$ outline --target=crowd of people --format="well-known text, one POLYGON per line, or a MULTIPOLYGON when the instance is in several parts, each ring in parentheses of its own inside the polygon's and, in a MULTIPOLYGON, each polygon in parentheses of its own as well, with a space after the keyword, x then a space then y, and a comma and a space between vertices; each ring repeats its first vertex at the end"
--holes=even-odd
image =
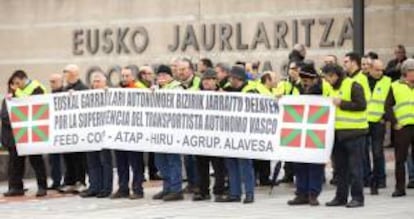
MULTIPOLYGON (((400 45, 395 48, 395 58, 385 66, 374 51, 362 56, 352 51, 344 55, 342 64, 334 54, 323 57, 322 66, 317 67, 313 60, 306 59, 306 46, 297 44, 289 56, 287 76, 273 71, 259 72, 260 63, 237 62, 232 66, 226 63, 218 63, 214 65, 210 59, 202 58, 195 66, 190 59, 185 58, 173 59, 168 65, 162 64, 156 66, 144 65, 139 68, 134 65, 122 67, 120 87, 128 89, 168 89, 252 93, 277 98, 287 95, 318 95, 331 98, 336 108, 335 119, 335 139, 332 155, 333 177, 329 182, 337 187, 335 195, 325 206, 360 207, 364 205, 364 187, 369 187, 371 195, 377 195, 379 189, 386 187, 386 174, 384 152, 384 138, 387 129, 391 128, 391 146, 395 148, 395 171, 396 185, 392 197, 406 196, 406 187, 414 188, 414 167, 408 147, 414 145, 414 59, 407 58, 404 46, 400 45), (409 182, 406 186, 406 165, 408 165, 409 182)), ((101 150, 101 151, 54 154, 47 155, 51 173, 47 174, 43 155, 33 155, 27 156, 36 176, 38 186, 37 197, 47 196, 47 190, 56 190, 62 193, 75 193, 84 198, 140 199, 144 197, 143 181, 148 180, 162 180, 162 190, 153 196, 154 200, 175 201, 184 200, 184 193, 191 193, 193 201, 211 200, 214 194, 214 202, 233 202, 254 203, 255 186, 269 186, 281 183, 294 183, 296 187, 294 198, 288 201, 287 205, 319 205, 318 197, 326 180, 325 164, 284 162, 284 176, 276 181, 270 178, 271 168, 270 161, 234 158, 126 151, 101 150), (113 192, 113 167, 116 166, 118 181, 117 190, 113 192), (211 166, 214 171, 214 184, 211 189, 211 166), (52 183, 47 185, 49 175, 52 183), (147 168, 149 177, 144 177, 147 168), (113 164, 114 153, 116 165, 113 164), (186 187, 182 188, 185 180, 186 187)), ((5 100, 1 111, 2 127, 1 143, 9 150, 8 174, 9 189, 3 196, 21 196, 25 194, 23 179, 26 156, 18 156, 5 100)), ((70 63, 63 70, 63 74, 52 74, 49 80, 52 93, 61 92, 73 92, 89 89, 104 89, 108 87, 106 75, 98 69, 92 73, 89 87, 81 79, 79 66, 70 63)), ((46 93, 46 87, 36 80, 32 79, 23 70, 18 70, 13 73, 8 82, 8 98, 20 98, 31 95, 40 95, 46 93)))

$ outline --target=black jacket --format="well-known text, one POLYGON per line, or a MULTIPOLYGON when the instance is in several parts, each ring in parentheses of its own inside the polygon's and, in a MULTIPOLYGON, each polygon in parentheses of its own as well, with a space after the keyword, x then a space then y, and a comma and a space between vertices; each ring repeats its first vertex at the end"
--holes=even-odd
POLYGON ((408 58, 404 58, 404 59, 400 61, 396 59, 390 60, 387 65, 385 71, 385 75, 390 77, 392 80, 393 81, 399 80, 401 77, 401 70, 398 68, 397 67, 398 64, 400 64, 406 60, 408 58))
POLYGON ((13 136, 10 120, 7 108, 6 101, 4 100, 2 101, 1 114, 1 143, 4 147, 9 148, 15 147, 15 142, 13 136))
POLYGON ((83 90, 88 90, 89 88, 79 79, 78 81, 73 84, 68 84, 65 88, 64 86, 63 91, 76 90, 76 91, 83 90))

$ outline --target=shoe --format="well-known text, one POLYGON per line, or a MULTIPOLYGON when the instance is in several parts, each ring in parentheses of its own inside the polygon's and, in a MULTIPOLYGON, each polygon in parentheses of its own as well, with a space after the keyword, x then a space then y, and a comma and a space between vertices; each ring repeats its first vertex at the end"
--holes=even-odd
POLYGON ((131 200, 143 199, 144 197, 144 195, 142 194, 134 193, 130 195, 129 198, 131 200))
POLYGON ((241 200, 241 198, 240 197, 230 196, 218 196, 220 197, 216 197, 215 202, 240 202, 241 200))
POLYGON ((296 195, 294 199, 288 201, 287 204, 292 206, 295 205, 302 205, 309 204, 309 198, 305 196, 301 195, 296 195))
POLYGON ((370 194, 372 195, 376 195, 380 194, 378 192, 378 183, 374 180, 372 180, 371 183, 370 190, 370 194))
POLYGON ((254 196, 252 195, 246 195, 245 199, 243 200, 243 204, 249 204, 254 202, 254 196))
POLYGON ((163 191, 161 191, 159 192, 152 197, 153 200, 159 200, 163 199, 164 196, 168 194, 167 193, 163 191))
POLYGON ((7 191, 8 192, 3 193, 4 197, 11 197, 24 196, 25 192, 24 190, 16 189, 11 189, 7 191))
POLYGON ((47 189, 41 188, 39 188, 36 194, 36 197, 43 197, 47 195, 47 189))
POLYGON ((85 186, 86 185, 80 182, 78 182, 74 185, 74 189, 73 193, 76 194, 81 193, 79 192, 86 191, 87 189, 87 187, 85 186))
POLYGON ((184 198, 183 193, 181 192, 172 192, 174 193, 169 193, 163 196, 163 201, 174 201, 183 200, 184 198))
POLYGON ((96 198, 107 198, 111 196, 111 192, 99 192, 96 196, 96 198))
POLYGON ((95 197, 99 194, 97 192, 93 192, 88 190, 82 192, 81 193, 80 191, 79 196, 83 198, 88 198, 95 197))
POLYGON ((409 189, 413 189, 414 187, 414 180, 410 181, 409 181, 407 185, 408 190, 409 189))
POLYGON ((319 206, 320 204, 317 198, 318 196, 314 194, 310 194, 308 199, 309 201, 309 205, 312 206, 319 206))
POLYGON ((342 201, 335 198, 331 201, 326 203, 325 205, 328 207, 344 206, 348 205, 347 204, 347 202, 346 201, 342 201))
POLYGON ((75 186, 73 185, 65 185, 61 187, 60 187, 58 191, 61 193, 68 194, 70 193, 74 193, 75 191, 75 186))
POLYGON ((111 195, 110 194, 110 199, 115 199, 128 198, 129 196, 129 192, 121 192, 118 190, 117 192, 111 195))
POLYGON ((210 194, 204 194, 198 193, 194 195, 192 199, 194 201, 199 201, 210 200, 211 198, 210 194))
POLYGON ((406 196, 406 192, 404 191, 396 190, 392 193, 392 197, 399 197, 406 196))
POLYGON ((352 208, 363 207, 364 205, 364 203, 360 201, 355 200, 351 200, 350 202, 346 204, 347 209, 348 208, 352 208))

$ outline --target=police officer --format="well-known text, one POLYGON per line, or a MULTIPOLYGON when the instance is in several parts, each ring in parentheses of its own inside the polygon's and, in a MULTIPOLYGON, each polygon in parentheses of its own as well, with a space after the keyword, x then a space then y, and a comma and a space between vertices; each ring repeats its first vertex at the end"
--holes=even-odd
MULTIPOLYGON (((101 198, 105 198, 110 196, 112 192, 113 186, 113 176, 112 155, 111 150, 104 149, 100 151, 94 151, 86 153, 87 160, 87 164, 89 180, 89 186, 87 190, 80 193, 80 196, 84 198, 94 197, 101 198)), ((106 77, 102 71, 96 71, 91 74, 92 83, 91 85, 92 89, 107 89, 107 82, 106 77)))
MULTIPOLYGON (((378 194, 378 188, 381 187, 381 188, 385 187, 385 182, 386 178, 385 171, 385 161, 383 147, 385 132, 385 102, 391 87, 391 79, 383 74, 384 69, 383 64, 380 60, 373 60, 369 74, 368 81, 369 79, 369 85, 372 94, 367 106, 369 127, 368 140, 369 145, 367 146, 372 150, 373 166, 371 181, 371 194, 375 195, 378 194)), ((369 153, 367 155, 369 158, 369 153)))
MULTIPOLYGON (((241 200, 242 191, 241 187, 244 183, 245 198, 243 202, 246 204, 254 202, 254 195, 255 179, 254 174, 253 163, 251 159, 231 158, 225 158, 225 163, 227 168, 229 179, 230 186, 230 190, 229 195, 216 198, 216 202, 240 202, 241 200)), ((231 70, 230 77, 230 87, 226 88, 225 91, 232 92, 253 93, 257 93, 254 86, 250 86, 247 81, 247 77, 245 69, 239 66, 233 66, 231 70)))
MULTIPOLYGON (((308 204, 312 206, 316 206, 319 205, 319 201, 317 199, 321 191, 324 177, 324 164, 308 163, 294 163, 294 170, 296 181, 296 195, 294 199, 287 201, 288 205, 301 205, 308 204)), ((328 83, 323 81, 319 76, 317 72, 314 67, 313 63, 306 63, 301 67, 300 74, 301 82, 299 86, 295 87, 292 95, 321 95, 328 97, 332 91, 332 87, 328 83)))
MULTIPOLYGON (((111 195, 111 199, 129 198, 132 199, 141 199, 144 197, 143 186, 142 186, 144 179, 144 170, 143 153, 141 152, 120 150, 115 150, 115 154, 117 167, 118 179, 118 184, 119 188, 115 193, 111 195), (132 194, 129 187, 130 171, 130 167, 132 170, 132 194)), ((121 75, 122 79, 120 84, 122 88, 143 89, 147 88, 145 84, 139 80, 136 82, 134 74, 134 69, 129 66, 127 66, 121 69, 121 75)))
MULTIPOLYGON (((196 161, 199 178, 198 184, 199 190, 193 197, 193 201, 210 200, 211 196, 210 195, 210 163, 213 165, 215 181, 213 189, 213 194, 217 197, 224 195, 225 191, 225 168, 224 159, 220 157, 208 156, 200 156, 196 156, 196 161)), ((209 68, 203 72, 200 90, 207 91, 218 91, 219 89, 217 82, 217 74, 213 69, 209 68)))
MULTIPOLYGON (((194 91, 199 90, 201 79, 197 76, 196 76, 194 71, 194 67, 190 59, 184 58, 178 62, 176 80, 179 81, 185 90, 190 90, 194 91)), ((197 185, 198 183, 198 177, 196 165, 195 156, 193 155, 184 155, 184 162, 187 179, 188 184, 184 190, 185 193, 193 193, 198 191, 197 185)))
MULTIPOLYGON (((153 199, 158 200, 170 201, 183 200, 184 198, 182 190, 182 171, 181 158, 179 154, 159 153, 155 153, 155 162, 157 167, 160 172, 163 179, 163 190, 153 196, 153 199)), ((159 65, 157 72, 157 83, 160 89, 183 89, 181 83, 173 79, 173 76, 170 67, 165 65, 159 65)))
POLYGON ((322 68, 326 81, 330 83, 333 88, 332 92, 333 102, 336 107, 335 120, 335 137, 333 151, 334 162, 337 175, 337 183, 336 194, 333 200, 325 204, 328 206, 346 206, 350 208, 356 207, 360 207, 364 205, 363 185, 363 174, 362 165, 363 147, 368 129, 368 124, 366 112, 367 104, 364 97, 364 91, 360 84, 347 77, 340 66, 336 65, 327 65, 322 68), (351 191, 352 200, 348 203, 349 187, 351 191))
POLYGON ((409 146, 413 144, 414 140, 414 59, 406 59, 401 66, 402 78, 399 80, 392 83, 390 93, 387 99, 387 114, 388 114, 395 131, 395 137, 394 141, 395 145, 395 175, 396 181, 395 190, 392 194, 392 197, 400 197, 406 195, 405 188, 405 164, 407 157, 409 146))
MULTIPOLYGON (((10 169, 9 178, 9 191, 3 194, 7 197, 12 196, 20 196, 24 195, 23 177, 25 170, 25 161, 26 156, 18 156, 17 151, 15 145, 10 145, 9 150, 10 156, 9 171, 10 169)), ((33 95, 40 95, 46 93, 46 89, 41 83, 36 80, 32 80, 28 78, 27 74, 21 70, 16 70, 12 75, 10 79, 11 83, 11 90, 14 90, 14 96, 17 98, 21 98, 33 95)), ((47 196, 47 178, 45 164, 42 155, 29 155, 29 160, 31 165, 34 170, 36 176, 38 188, 36 195, 38 197, 47 196)))

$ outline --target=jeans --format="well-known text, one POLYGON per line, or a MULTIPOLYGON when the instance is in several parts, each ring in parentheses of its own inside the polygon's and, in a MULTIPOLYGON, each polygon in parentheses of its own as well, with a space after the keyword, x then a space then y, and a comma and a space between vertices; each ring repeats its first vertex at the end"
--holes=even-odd
POLYGON ((48 157, 51 170, 50 173, 53 182, 52 185, 55 186, 61 186, 62 180, 62 164, 61 166, 62 155, 60 154, 50 154, 49 157, 48 157))
POLYGON ((166 193, 177 193, 182 192, 182 173, 181 156, 178 154, 155 153, 155 163, 157 167, 157 168, 160 172, 163 179, 163 192, 166 193))
POLYGON ((322 189, 323 180, 324 176, 324 164, 301 163, 294 163, 294 169, 296 180, 296 194, 299 195, 307 196, 312 194, 318 196, 322 189))
POLYGON ((198 173, 196 161, 196 157, 193 155, 184 155, 184 161, 185 169, 187 176, 188 185, 193 186, 199 185, 198 184, 198 173))
POLYGON ((90 184, 88 190, 94 193, 112 193, 113 185, 113 174, 112 155, 110 150, 103 150, 101 151, 87 152, 86 154, 87 160, 89 180, 90 184))
POLYGON ((341 141, 335 141, 333 150, 333 154, 335 163, 335 169, 337 173, 337 181, 336 198, 340 201, 348 201, 349 187, 351 191, 351 195, 352 199, 363 202, 364 201, 363 188, 363 169, 362 165, 363 147, 366 142, 366 137, 364 136, 357 137, 341 141))
POLYGON ((225 162, 228 172, 230 188, 230 196, 235 197, 240 197, 242 193, 242 183, 244 184, 244 188, 246 196, 254 196, 255 179, 253 165, 253 161, 250 159, 226 158, 225 157, 225 162))
POLYGON ((123 151, 115 151, 117 167, 119 189, 118 192, 125 194, 129 194, 130 190, 129 188, 130 170, 131 166, 133 179, 132 182, 132 191, 136 194, 143 194, 143 189, 142 184, 144 180, 143 167, 144 169, 143 160, 143 152, 123 151))

